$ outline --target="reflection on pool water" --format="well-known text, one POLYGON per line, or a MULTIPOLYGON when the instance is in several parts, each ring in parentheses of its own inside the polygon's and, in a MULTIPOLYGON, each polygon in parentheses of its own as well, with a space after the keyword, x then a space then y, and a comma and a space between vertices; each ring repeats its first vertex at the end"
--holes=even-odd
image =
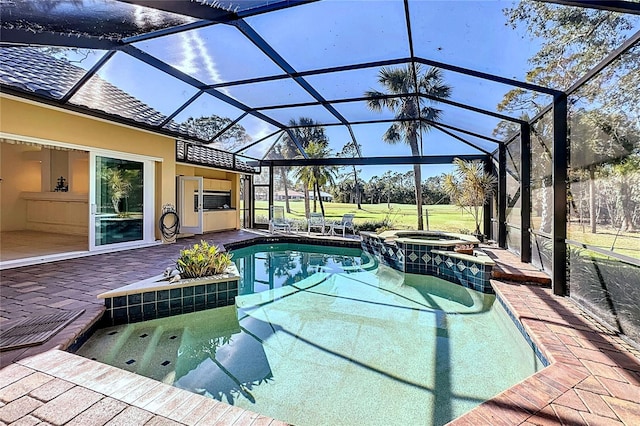
POLYGON ((493 295, 487 295, 429 276, 408 275, 373 263, 369 257, 358 250, 313 247, 314 252, 299 246, 258 246, 235 251, 235 260, 242 275, 241 292, 233 306, 100 330, 79 350, 79 354, 296 425, 339 424, 444 424, 537 371, 542 366, 493 295))

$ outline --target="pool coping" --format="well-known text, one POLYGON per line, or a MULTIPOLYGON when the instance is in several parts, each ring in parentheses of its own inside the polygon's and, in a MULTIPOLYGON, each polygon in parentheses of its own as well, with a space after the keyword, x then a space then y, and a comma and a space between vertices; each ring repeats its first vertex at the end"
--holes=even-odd
POLYGON ((361 249, 361 239, 343 239, 320 237, 292 234, 272 234, 270 235, 262 235, 236 242, 225 243, 223 246, 226 251, 234 250, 260 244, 276 244, 283 243, 302 244, 322 246, 342 247, 349 248, 361 249))
POLYGON ((172 283, 164 274, 161 274, 120 287, 97 295, 97 298, 102 299, 111 298, 119 296, 123 296, 145 292, 174 289, 194 286, 196 284, 201 285, 222 282, 239 279, 239 273, 235 265, 231 265, 224 273, 213 276, 195 279, 183 279, 172 283))
POLYGON ((432 249, 431 252, 434 253, 448 256, 452 258, 471 261, 484 265, 489 265, 494 266, 496 263, 487 255, 481 251, 475 250, 473 255, 455 252, 456 251, 448 251, 436 249, 432 249))

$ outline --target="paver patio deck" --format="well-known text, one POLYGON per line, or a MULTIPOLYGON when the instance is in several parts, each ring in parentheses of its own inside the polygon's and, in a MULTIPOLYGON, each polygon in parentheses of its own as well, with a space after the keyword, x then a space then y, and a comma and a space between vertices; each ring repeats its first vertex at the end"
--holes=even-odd
MULTIPOLYGON (((0 424, 110 424, 217 424, 250 425, 283 424, 277 421, 62 351, 98 319, 104 308, 96 294, 160 273, 176 257, 180 249, 201 238, 181 239, 175 244, 125 251, 15 269, 0 271, 0 327, 5 327, 22 318, 65 310, 85 309, 85 313, 46 343, 35 347, 0 353, 0 424)), ((577 308, 570 299, 553 296, 550 289, 537 285, 493 280, 495 290, 552 364, 548 367, 452 422, 457 425, 482 424, 502 425, 521 424, 640 424, 640 352, 577 308)), ((252 232, 235 231, 205 235, 205 239, 221 244, 256 237, 252 232)), ((530 265, 521 265, 506 252, 492 250, 498 261, 504 253, 509 273, 526 272, 530 265)))

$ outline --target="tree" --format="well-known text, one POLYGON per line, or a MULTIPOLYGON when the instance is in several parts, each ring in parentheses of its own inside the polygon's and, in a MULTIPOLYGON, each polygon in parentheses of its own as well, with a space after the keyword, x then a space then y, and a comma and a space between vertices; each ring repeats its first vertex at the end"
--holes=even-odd
POLYGON ((447 194, 442 189, 443 185, 444 175, 432 176, 426 179, 422 186, 423 196, 426 205, 446 204, 450 204, 450 200, 447 194))
POLYGON ((497 178, 492 174, 485 171, 484 163, 477 161, 466 161, 456 158, 454 162, 455 169, 453 173, 444 174, 443 189, 455 204, 470 213, 474 219, 476 228, 474 233, 480 236, 480 219, 482 208, 491 198, 495 192, 497 183, 497 178))
MULTIPOLYGON (((354 158, 358 156, 361 149, 361 145, 354 140, 350 140, 350 141, 346 143, 340 153, 338 153, 338 157, 354 158)), ((357 209, 360 210, 362 209, 361 204, 361 196, 360 187, 358 183, 358 172, 355 166, 356 165, 352 165, 353 175, 353 180, 354 184, 353 186, 355 194, 354 195, 355 201, 357 205, 357 209)))
MULTIPOLYGON (((297 150, 288 136, 286 134, 281 142, 277 143, 267 155, 271 158, 284 159, 288 159, 296 157, 297 153, 297 150)), ((289 198, 289 174, 291 170, 291 166, 279 166, 275 170, 283 186, 285 199, 285 208, 287 213, 291 213, 289 198)))
POLYGON ((365 192, 365 184, 359 177, 357 182, 353 180, 354 178, 351 172, 349 172, 338 176, 338 181, 331 187, 335 202, 348 203, 356 203, 358 195, 361 199, 365 192))
MULTIPOLYGON (((398 120, 392 124, 382 137, 384 142, 391 144, 403 142, 410 146, 412 155, 417 156, 421 155, 418 139, 418 133, 430 130, 431 126, 419 118, 438 121, 442 112, 427 103, 427 99, 419 96, 395 97, 384 97, 388 95, 400 95, 416 93, 421 93, 440 98, 449 98, 452 88, 444 83, 441 70, 432 67, 425 71, 419 65, 410 64, 403 68, 396 68, 382 67, 379 73, 378 81, 384 88, 386 92, 372 90, 365 93, 368 107, 372 110, 378 112, 385 108, 393 112, 398 120)), ((424 229, 423 216, 421 182, 421 168, 420 164, 414 164, 414 172, 415 194, 418 218, 418 230, 424 229)))
MULTIPOLYGON (((306 188, 314 191, 314 213, 316 210, 316 202, 318 199, 323 217, 325 213, 321 193, 321 188, 328 183, 333 185, 336 177, 336 168, 331 166, 310 165, 299 167, 296 173, 296 177, 301 181, 306 188)), ((312 142, 306 147, 306 152, 309 158, 327 158, 331 152, 327 145, 317 142, 312 142)))
MULTIPOLYGON (((619 122, 616 118, 622 113, 628 115, 630 123, 640 118, 640 91, 637 83, 640 78, 640 50, 635 46, 571 94, 569 101, 571 166, 569 173, 572 183, 569 200, 582 221, 584 196, 588 207, 586 213, 589 217, 591 232, 595 233, 599 212, 607 210, 600 207, 616 204, 633 208, 629 202, 630 193, 624 175, 632 161, 625 160, 631 151, 612 160, 626 167, 609 167, 601 161, 592 161, 588 158, 603 151, 612 141, 616 144, 617 135, 627 133, 634 127, 619 122), (610 173, 620 173, 618 188, 609 187, 607 200, 596 190, 599 175, 613 177, 610 173)), ((525 27, 530 36, 541 43, 541 47, 529 60, 532 68, 526 75, 526 81, 543 86, 566 90, 626 40, 637 25, 633 16, 585 7, 567 7, 536 1, 523 1, 510 8, 503 10, 511 27, 525 27)), ((514 89, 507 93, 497 108, 502 111, 528 111, 534 114, 550 103, 550 99, 537 92, 514 89)), ((550 179, 550 166, 552 153, 548 150, 548 155, 543 154, 541 160, 532 162, 532 177, 546 162, 548 171, 537 176, 543 179, 550 179)), ((622 223, 621 228, 632 228, 632 211, 628 210, 622 223)), ((509 125, 501 123, 494 133, 505 134, 513 130, 509 125)), ((543 201, 551 199, 546 189, 551 184, 542 182, 543 201)), ((541 226, 550 229, 550 215, 543 215, 541 226)), ((551 130, 551 123, 539 127, 551 130)), ((543 132, 538 131, 539 137, 544 138, 543 132)))
POLYGON ((589 184, 589 215, 592 234, 596 232, 596 224, 598 199, 603 197, 602 191, 596 191, 596 180, 608 180, 606 200, 603 200, 612 224, 623 231, 634 230, 635 226, 632 215, 635 209, 632 189, 640 171, 640 130, 631 118, 622 112, 615 114, 606 113, 599 110, 580 110, 575 111, 572 122, 572 138, 580 140, 585 148, 572 151, 571 160, 571 172, 572 180, 579 181, 586 178, 589 184), (611 206, 618 207, 615 211, 611 206))
MULTIPOLYGON (((635 26, 634 19, 627 15, 583 7, 567 7, 536 1, 521 1, 511 8, 504 9, 509 25, 515 28, 523 24, 529 34, 542 42, 540 50, 529 59, 532 68, 526 75, 526 81, 543 86, 565 90, 625 41, 635 26)), ((549 102, 548 98, 537 92, 514 89, 507 93, 499 106, 499 110, 520 111, 533 109, 536 113, 549 102)), ((606 97, 610 99, 620 99, 620 105, 626 104, 637 112, 640 106, 629 101, 627 94, 637 92, 637 80, 630 74, 622 77, 612 90, 616 92, 615 97, 611 91, 606 97)), ((620 58, 620 68, 637 71, 640 58, 637 50, 620 58)), ((601 81, 611 81, 616 67, 609 67, 600 74, 601 81)), ((589 99, 602 89, 595 86, 593 91, 582 91, 580 95, 589 99)))
MULTIPOLYGON (((310 118, 302 117, 297 120, 293 119, 289 121, 290 133, 286 134, 284 143, 292 149, 296 146, 296 142, 306 151, 311 144, 314 143, 327 148, 328 142, 324 127, 310 118), (291 138, 295 138, 295 141, 291 138)), ((309 196, 309 191, 310 187, 303 185, 304 200, 305 208, 305 215, 308 219, 310 213, 309 196)), ((296 156, 300 156, 303 154, 298 152, 296 156)), ((299 169, 296 175, 299 176, 299 169)))
POLYGON ((382 184, 381 180, 378 176, 374 176, 367 182, 366 182, 364 186, 365 200, 368 200, 370 204, 375 204, 380 203, 381 199, 381 192, 382 184))
POLYGON ((213 114, 209 116, 189 117, 182 125, 188 133, 204 141, 209 141, 219 148, 228 151, 233 151, 251 142, 251 138, 246 132, 243 126, 236 123, 229 127, 233 121, 230 118, 222 117, 213 114), (228 126, 229 128, 214 140, 212 139, 228 126))

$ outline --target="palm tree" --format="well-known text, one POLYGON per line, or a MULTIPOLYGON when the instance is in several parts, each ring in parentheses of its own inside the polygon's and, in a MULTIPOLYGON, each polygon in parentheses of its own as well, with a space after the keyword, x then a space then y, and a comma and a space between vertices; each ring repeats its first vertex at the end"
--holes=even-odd
MULTIPOLYGON (((327 183, 334 185, 337 172, 335 167, 329 166, 311 165, 309 166, 301 166, 295 173, 297 179, 302 182, 304 187, 308 191, 310 188, 316 194, 314 198, 314 213, 316 210, 316 200, 319 200, 321 211, 324 217, 325 212, 320 190, 327 183)), ((317 142, 311 142, 306 149, 306 153, 310 159, 317 158, 328 158, 332 151, 323 143, 317 142)), ((310 216, 307 213, 307 218, 310 216)))
POLYGON ((456 168, 454 172, 449 174, 445 174, 443 184, 443 189, 455 204, 466 210, 473 216, 476 228, 474 233, 480 236, 480 215, 483 207, 495 193, 497 182, 497 178, 492 174, 486 171, 482 162, 478 161, 465 161, 455 157, 454 164, 456 168))
MULTIPOLYGON (((277 174, 283 186, 285 202, 285 208, 287 213, 291 213, 289 198, 289 174, 291 170, 291 166, 280 166, 275 169, 275 173, 277 174)), ((271 158, 284 159, 294 158, 296 156, 295 151, 292 147, 290 141, 287 137, 283 142, 276 144, 272 149, 272 153, 271 158)))
POLYGON ((102 176, 105 180, 111 193, 111 200, 115 213, 119 216, 124 216, 126 213, 121 212, 120 207, 120 203, 122 199, 126 199, 129 195, 133 187, 129 178, 125 170, 104 167, 102 172, 102 176))
MULTIPOLYGON (((290 132, 305 152, 311 143, 316 143, 325 147, 328 146, 328 139, 325 133, 325 128, 311 118, 301 117, 297 121, 293 119, 289 121, 290 132)), ((287 133, 283 142, 287 148, 285 154, 291 156, 286 158, 292 158, 300 155, 295 143, 287 133)), ((305 215, 308 219, 310 213, 309 198, 309 191, 310 187, 303 185, 305 211, 305 215)))
MULTIPOLYGON (((421 156, 418 140, 418 132, 430 130, 431 126, 419 118, 435 121, 439 119, 442 111, 427 104, 428 99, 418 96, 396 97, 385 98, 389 95, 424 94, 440 98, 449 98, 451 91, 451 87, 445 84, 443 78, 441 70, 432 67, 425 71, 418 64, 410 64, 402 68, 396 68, 382 67, 379 73, 378 82, 385 88, 387 92, 373 91, 365 92, 368 108, 379 113, 384 107, 393 112, 397 121, 392 124, 383 136, 383 141, 390 144, 395 144, 401 141, 409 145, 413 156, 421 156)), ((418 229, 423 230, 421 178, 421 168, 420 164, 414 164, 415 197, 417 205, 418 223, 418 229)))

